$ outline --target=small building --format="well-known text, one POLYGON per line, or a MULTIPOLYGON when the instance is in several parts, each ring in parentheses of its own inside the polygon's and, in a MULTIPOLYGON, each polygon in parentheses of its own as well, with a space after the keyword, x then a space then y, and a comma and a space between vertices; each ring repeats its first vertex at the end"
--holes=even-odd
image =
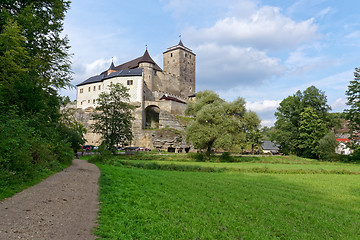
POLYGON ((352 154, 352 150, 346 145, 351 141, 347 138, 337 138, 338 145, 335 150, 336 153, 339 154, 344 155, 348 155, 352 154))
POLYGON ((262 150, 264 154, 279 154, 279 146, 274 143, 270 141, 264 141, 264 143, 262 145, 262 150))

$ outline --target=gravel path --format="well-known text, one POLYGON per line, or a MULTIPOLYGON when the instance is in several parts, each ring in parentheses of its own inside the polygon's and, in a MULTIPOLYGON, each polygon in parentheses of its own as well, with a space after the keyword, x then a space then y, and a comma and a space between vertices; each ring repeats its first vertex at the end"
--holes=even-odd
POLYGON ((50 177, 38 184, 19 193, 12 197, 0 202, 0 239, 28 239, 51 240, 78 240, 82 239, 87 240, 96 238, 92 234, 92 230, 95 225, 97 215, 98 205, 97 199, 98 195, 98 179, 100 175, 100 171, 95 165, 83 160, 76 159, 70 167, 50 177))

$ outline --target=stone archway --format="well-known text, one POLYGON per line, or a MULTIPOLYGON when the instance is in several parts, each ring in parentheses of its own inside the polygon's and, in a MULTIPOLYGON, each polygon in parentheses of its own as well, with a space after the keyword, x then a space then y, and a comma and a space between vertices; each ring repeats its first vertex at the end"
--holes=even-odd
POLYGON ((149 105, 151 106, 146 107, 145 112, 145 129, 158 129, 159 127, 159 119, 160 109, 159 107, 154 105, 149 105))

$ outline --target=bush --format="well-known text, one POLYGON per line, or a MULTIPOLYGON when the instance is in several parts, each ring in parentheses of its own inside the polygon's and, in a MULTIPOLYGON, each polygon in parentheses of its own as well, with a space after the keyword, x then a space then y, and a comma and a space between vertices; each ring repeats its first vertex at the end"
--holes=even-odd
POLYGON ((206 156, 205 158, 205 154, 201 152, 202 153, 188 153, 188 157, 192 160, 194 160, 198 162, 205 162, 206 156))
POLYGON ((235 159, 233 158, 229 152, 223 152, 221 156, 220 157, 220 161, 223 162, 234 162, 235 159))

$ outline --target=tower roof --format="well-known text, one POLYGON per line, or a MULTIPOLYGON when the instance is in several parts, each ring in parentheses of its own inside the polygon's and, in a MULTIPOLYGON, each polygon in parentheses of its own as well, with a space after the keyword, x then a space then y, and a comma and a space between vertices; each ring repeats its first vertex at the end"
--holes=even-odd
POLYGON ((113 60, 108 70, 116 70, 115 67, 114 62, 113 64, 113 60))
POLYGON ((173 51, 179 49, 183 50, 195 56, 197 55, 195 54, 194 54, 190 48, 184 46, 183 42, 182 41, 181 39, 178 44, 172 47, 166 48, 168 49, 164 52, 162 53, 164 54, 168 52, 173 51))
POLYGON ((147 50, 147 48, 144 54, 140 59, 138 62, 139 63, 145 62, 150 63, 155 65, 156 64, 150 56, 147 50))

